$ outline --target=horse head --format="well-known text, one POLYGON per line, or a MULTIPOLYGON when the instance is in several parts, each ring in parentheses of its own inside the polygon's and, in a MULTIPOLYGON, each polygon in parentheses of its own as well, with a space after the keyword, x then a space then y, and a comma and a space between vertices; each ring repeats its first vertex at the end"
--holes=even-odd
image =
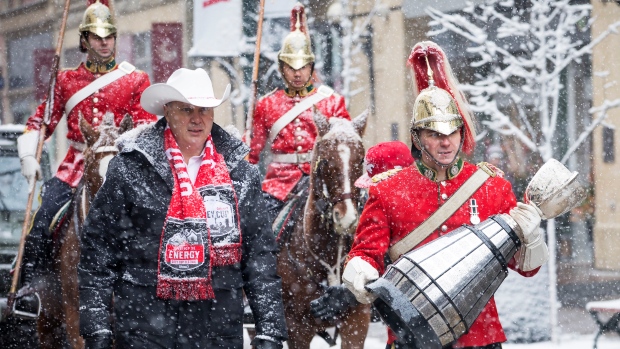
POLYGON ((127 114, 122 120, 118 128, 115 124, 113 113, 106 113, 101 124, 98 128, 93 127, 80 113, 79 127, 86 143, 86 149, 84 152, 84 172, 83 176, 85 189, 92 198, 95 195, 103 183, 109 162, 119 151, 114 142, 123 133, 133 128, 133 122, 131 116, 127 114))
POLYGON ((366 125, 368 113, 366 111, 351 121, 340 118, 327 118, 315 109, 314 120, 319 136, 313 150, 311 184, 314 194, 318 200, 325 202, 327 212, 323 213, 331 217, 335 233, 343 235, 350 235, 354 234, 359 217, 358 206, 360 202, 360 190, 354 186, 355 180, 363 174, 364 148, 362 138, 366 125))

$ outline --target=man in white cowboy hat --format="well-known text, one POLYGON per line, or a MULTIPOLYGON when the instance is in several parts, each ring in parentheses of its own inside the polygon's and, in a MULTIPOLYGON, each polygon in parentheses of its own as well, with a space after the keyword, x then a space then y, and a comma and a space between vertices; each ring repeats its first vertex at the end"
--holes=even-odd
MULTIPOLYGON (((48 96, 52 102, 49 121, 44 120, 47 102, 42 103, 26 123, 26 131, 18 140, 18 150, 21 161, 22 173, 30 183, 40 179, 41 169, 35 158, 39 137, 49 138, 65 114, 68 130, 67 136, 69 148, 54 177, 43 184, 41 195, 41 204, 36 214, 24 248, 22 282, 25 286, 18 294, 26 294, 33 291, 29 286, 36 272, 44 272, 51 257, 52 233, 49 228, 55 216, 65 203, 69 201, 83 174, 83 151, 85 147, 84 140, 79 128, 80 116, 96 128, 101 124, 106 113, 112 113, 117 127, 125 115, 131 115, 134 125, 154 122, 157 118, 140 107, 140 95, 150 84, 148 75, 126 62, 118 64, 115 59, 117 28, 106 0, 88 0, 88 5, 79 28, 80 38, 80 50, 88 55, 85 61, 75 68, 64 70, 58 73, 53 96, 48 96), (46 134, 40 136, 40 130, 43 123, 47 123, 46 134)), ((16 309, 20 308, 21 301, 17 300, 16 309)))
POLYGON ((261 190, 258 170, 243 159, 249 150, 242 142, 231 136, 214 122, 214 109, 229 97, 230 84, 221 98, 215 98, 209 75, 202 69, 190 70, 182 68, 174 72, 166 83, 156 84, 146 89, 141 98, 142 106, 151 113, 164 116, 158 122, 132 131, 118 140, 120 152, 110 163, 105 182, 93 202, 84 225, 82 253, 79 268, 81 334, 90 348, 109 348, 113 340, 117 348, 243 348, 243 290, 247 296, 254 315, 257 334, 252 345, 261 349, 281 348, 286 335, 281 294, 281 282, 276 273, 276 247, 268 220, 264 219, 266 207, 261 190), (112 322, 109 312, 112 303, 116 321, 112 322), (223 223, 228 229, 217 229, 223 223))

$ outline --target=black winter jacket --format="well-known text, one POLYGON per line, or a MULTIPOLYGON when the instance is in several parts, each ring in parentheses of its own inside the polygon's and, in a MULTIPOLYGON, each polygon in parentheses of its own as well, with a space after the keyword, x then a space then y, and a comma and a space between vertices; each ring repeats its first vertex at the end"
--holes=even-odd
MULTIPOLYGON (((174 183, 172 173, 164 152, 163 137, 166 122, 163 118, 156 123, 134 130, 120 141, 121 152, 110 162, 105 181, 94 199, 84 225, 79 273, 81 334, 86 337, 115 332, 117 345, 124 341, 118 334, 137 332, 153 335, 156 342, 172 339, 172 343, 194 339, 196 347, 214 347, 217 341, 236 342, 242 337, 243 289, 255 316, 257 335, 279 340, 286 340, 286 332, 281 294, 281 281, 276 272, 276 246, 261 193, 260 178, 257 169, 244 160, 248 148, 217 125, 213 125, 212 136, 217 151, 224 156, 237 195, 242 234, 243 253, 241 264, 212 268, 212 283, 216 296, 215 300, 191 302, 162 300, 156 297, 158 258, 162 229, 174 183), (116 317, 113 330, 110 312, 113 303, 116 317)), ((171 347, 170 343, 161 345, 171 347)))

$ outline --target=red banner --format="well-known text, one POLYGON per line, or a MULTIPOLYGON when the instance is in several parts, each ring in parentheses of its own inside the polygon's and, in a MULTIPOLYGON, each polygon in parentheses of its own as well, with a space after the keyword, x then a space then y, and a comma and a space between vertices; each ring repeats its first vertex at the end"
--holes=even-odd
POLYGON ((203 2, 203 7, 205 7, 216 4, 220 2, 225 2, 230 0, 206 0, 204 1, 203 2))
POLYGON ((39 102, 43 100, 48 90, 52 65, 55 53, 55 49, 35 49, 33 53, 33 59, 34 65, 33 69, 34 75, 35 99, 39 102))
POLYGON ((176 22, 170 22, 168 23, 153 23, 151 34, 151 49, 153 76, 153 83, 162 82, 166 81, 171 74, 176 70, 182 67, 183 61, 183 51, 182 53, 183 38, 182 23, 176 22))

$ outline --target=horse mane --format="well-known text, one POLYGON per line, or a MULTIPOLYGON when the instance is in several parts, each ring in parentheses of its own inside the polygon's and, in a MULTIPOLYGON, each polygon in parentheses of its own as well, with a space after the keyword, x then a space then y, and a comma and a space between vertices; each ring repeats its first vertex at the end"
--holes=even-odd
POLYGON ((333 117, 328 119, 330 125, 330 129, 321 139, 349 139, 352 141, 362 141, 362 139, 353 126, 353 123, 349 120, 341 118, 333 117))
POLYGON ((126 147, 129 147, 136 144, 136 140, 145 132, 149 129, 154 128, 157 123, 147 123, 149 124, 144 124, 137 126, 130 130, 120 135, 115 141, 115 145, 121 150, 126 147))

